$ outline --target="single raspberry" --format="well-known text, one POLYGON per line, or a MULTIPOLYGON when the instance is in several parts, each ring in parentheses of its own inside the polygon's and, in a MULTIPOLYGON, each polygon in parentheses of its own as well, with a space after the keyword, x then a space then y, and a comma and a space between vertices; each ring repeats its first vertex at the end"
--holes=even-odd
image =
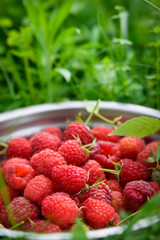
POLYGON ((26 186, 27 182, 33 178, 35 174, 35 172, 31 166, 26 164, 16 164, 12 165, 10 164, 6 167, 5 174, 5 179, 9 186, 15 189, 20 190, 24 189, 26 186))
POLYGON ((113 132, 113 129, 105 126, 95 126, 97 127, 93 127, 91 130, 91 131, 95 137, 99 140, 108 141, 114 142, 118 142, 119 140, 119 136, 117 135, 108 136, 109 133, 113 132))
POLYGON ((125 201, 126 209, 130 210, 134 212, 138 210, 147 200, 148 196, 150 199, 155 193, 155 191, 148 182, 141 180, 139 181, 134 181, 127 183, 124 189, 123 194, 125 201))
POLYGON ((8 215, 5 205, 1 205, 0 208, 0 225, 1 223, 4 227, 9 228, 11 227, 11 225, 9 221, 8 215))
POLYGON ((109 223, 115 214, 115 210, 114 209, 111 205, 106 202, 97 199, 89 198, 83 202, 83 206, 84 206, 82 209, 84 213, 85 218, 88 225, 94 229, 98 229, 106 227, 109 223))
POLYGON ((42 131, 50 133, 51 135, 59 137, 61 140, 63 138, 63 134, 61 130, 60 129, 60 128, 52 126, 50 127, 46 128, 42 131))
POLYGON ((111 205, 114 207, 115 211, 119 213, 121 211, 125 209, 124 200, 122 193, 118 191, 112 191, 112 194, 111 205))
POLYGON ((43 175, 39 175, 37 176, 36 176, 28 182, 26 187, 24 191, 24 197, 31 200, 33 202, 35 202, 41 205, 43 200, 46 196, 51 195, 53 192, 53 185, 51 180, 43 175))
POLYGON ((74 165, 79 166, 83 164, 86 158, 85 150, 82 148, 77 140, 69 140, 65 141, 59 148, 58 151, 64 158, 67 163, 67 164, 71 164, 74 165))
POLYGON ((156 193, 160 191, 160 186, 157 182, 151 181, 147 182, 150 184, 155 191, 156 193))
POLYGON ((42 215, 47 218, 53 223, 60 226, 63 229, 67 228, 68 226, 74 222, 77 216, 78 210, 78 208, 76 204, 70 197, 62 195, 54 194, 52 194, 52 195, 45 198, 42 203, 42 215))
POLYGON ((114 169, 114 164, 112 163, 116 162, 115 163, 119 162, 119 159, 115 156, 106 157, 105 155, 101 154, 97 154, 93 156, 93 159, 97 161, 103 168, 114 169))
POLYGON ((15 138, 10 141, 6 151, 7 157, 7 158, 20 157, 18 158, 30 159, 30 158, 32 155, 32 150, 30 142, 25 138, 15 138))
POLYGON ((23 164, 30 165, 30 163, 27 159, 19 158, 12 158, 10 159, 4 163, 3 167, 2 168, 4 175, 8 166, 8 165, 12 165, 10 166, 15 165, 19 164, 19 165, 23 164))
POLYGON ((52 178, 53 182, 55 181, 60 187, 62 191, 66 192, 72 195, 73 195, 81 191, 84 187, 86 183, 88 178, 87 173, 85 170, 79 167, 71 165, 68 166, 63 165, 59 166, 53 167, 52 172, 52 178))
POLYGON ((61 230, 59 226, 51 223, 51 222, 43 220, 38 220, 40 221, 36 221, 36 222, 32 227, 31 226, 29 230, 32 232, 43 233, 49 233, 56 232, 60 232, 61 230))
POLYGON ((1 187, 0 190, 0 206, 5 203, 3 201, 4 197, 6 199, 5 204, 7 204, 7 201, 9 205, 10 201, 10 200, 15 199, 13 198, 18 197, 19 193, 20 192, 14 189, 9 186, 3 186, 5 187, 1 187), (3 199, 2 197, 3 194, 3 199))
POLYGON ((156 153, 157 151, 159 141, 155 141, 157 140, 153 141, 147 144, 146 147, 150 148, 152 151, 156 153))
POLYGON ((46 176, 47 177, 51 178, 51 174, 52 170, 53 167, 59 165, 66 165, 66 162, 61 154, 50 149, 45 149, 38 153, 33 155, 30 161, 31 166, 32 166, 35 171, 36 175, 41 175, 41 174, 46 176))
POLYGON ((37 153, 43 150, 48 148, 49 149, 53 149, 51 150, 57 151, 61 144, 61 140, 56 136, 54 136, 50 134, 47 132, 40 132, 36 134, 31 137, 30 141, 33 153, 37 153))
POLYGON ((80 199, 82 203, 83 202, 88 198, 91 198, 96 199, 107 202, 107 203, 111 204, 112 194, 111 190, 109 188, 105 183, 101 183, 101 184, 91 188, 91 189, 84 191, 84 192, 80 199))
POLYGON ((120 149, 122 156, 122 158, 127 158, 135 160, 137 156, 137 155, 145 146, 144 141, 142 139, 135 137, 123 137, 120 142, 120 149))
POLYGON ((105 183, 108 187, 109 185, 109 188, 113 191, 117 191, 122 192, 122 188, 118 181, 119 180, 114 179, 112 180, 106 180, 105 183))
POLYGON ((94 137, 92 133, 83 123, 77 122, 73 122, 71 123, 67 126, 67 127, 64 132, 64 136, 65 140, 74 139, 76 136, 76 138, 79 137, 82 143, 82 145, 84 145, 88 144, 92 142, 94 137))
POLYGON ((152 148, 148 147, 146 147, 139 153, 138 153, 137 157, 137 161, 139 162, 148 168, 156 168, 157 163, 156 160, 156 154, 153 150, 152 152, 152 148), (151 159, 152 161, 149 160, 151 159))
POLYGON ((97 162, 94 160, 91 159, 89 160, 84 164, 82 168, 88 173, 88 179, 87 184, 92 185, 96 182, 100 181, 105 180, 105 175, 103 171, 101 170, 99 169, 101 169, 101 165, 97 162))
POLYGON ((91 148, 92 152, 91 156, 94 160, 94 156, 97 154, 101 154, 106 156, 107 157, 114 156, 118 158, 120 158, 121 157, 120 146, 118 143, 111 143, 113 142, 99 140, 99 142, 98 140, 94 146, 93 144, 92 150, 91 148))
POLYGON ((40 211, 36 204, 32 203, 31 202, 31 201, 23 197, 16 197, 18 198, 14 198, 10 204, 8 205, 7 210, 8 212, 12 213, 13 210, 13 212, 15 221, 18 223, 22 221, 24 221, 24 222, 28 220, 28 218, 32 220, 32 219, 36 219, 39 218, 40 211))

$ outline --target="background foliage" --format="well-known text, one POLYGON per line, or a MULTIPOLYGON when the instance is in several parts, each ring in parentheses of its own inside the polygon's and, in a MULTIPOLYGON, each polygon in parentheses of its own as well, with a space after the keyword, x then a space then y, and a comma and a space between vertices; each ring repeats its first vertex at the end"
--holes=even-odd
POLYGON ((159 0, 153 0, 150 2, 156 6, 152 6, 145 0, 91 0, 48 0, 44 1, 40 0, 0 0, 0 82, 1 86, 0 91, 0 110, 1 112, 25 106, 42 103, 51 102, 56 102, 68 100, 94 100, 98 99, 110 101, 126 102, 133 103, 160 109, 160 10, 159 12, 160 4, 159 0))

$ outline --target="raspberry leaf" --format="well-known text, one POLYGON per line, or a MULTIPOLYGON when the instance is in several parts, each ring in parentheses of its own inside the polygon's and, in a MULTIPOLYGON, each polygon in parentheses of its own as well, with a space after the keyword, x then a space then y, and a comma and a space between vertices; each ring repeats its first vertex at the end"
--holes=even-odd
POLYGON ((108 135, 112 135, 116 134, 120 136, 124 136, 137 137, 142 138, 154 133, 160 130, 160 121, 159 119, 144 116, 138 117, 128 120, 120 126, 115 130, 108 135))

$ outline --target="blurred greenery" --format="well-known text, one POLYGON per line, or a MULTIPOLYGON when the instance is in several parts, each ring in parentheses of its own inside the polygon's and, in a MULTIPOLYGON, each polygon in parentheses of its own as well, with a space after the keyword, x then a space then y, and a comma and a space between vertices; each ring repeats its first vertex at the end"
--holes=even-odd
POLYGON ((0 112, 30 105, 52 102, 58 102, 68 100, 94 100, 99 99, 109 101, 127 102, 151 107, 156 109, 160 109, 160 27, 159 23, 160 19, 160 4, 159 0, 111 0, 48 0, 44 1, 40 0, 0 0, 0 82, 1 86, 0 91, 0 112))

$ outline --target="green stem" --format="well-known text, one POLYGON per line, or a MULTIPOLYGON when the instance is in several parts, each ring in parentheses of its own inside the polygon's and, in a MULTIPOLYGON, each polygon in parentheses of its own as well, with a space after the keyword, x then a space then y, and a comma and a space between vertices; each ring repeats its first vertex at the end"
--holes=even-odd
POLYGON ((85 122, 86 127, 89 123, 93 115, 94 113, 95 115, 95 112, 98 107, 100 100, 101 99, 99 99, 96 104, 93 110, 85 122))
POLYGON ((142 211, 140 210, 136 212, 135 212, 132 214, 128 216, 124 219, 117 223, 116 225, 119 225, 129 219, 134 216, 138 213, 142 211))
POLYGON ((94 114, 98 117, 104 121, 108 123, 113 124, 113 121, 108 119, 104 117, 100 114, 95 112, 94 114))

